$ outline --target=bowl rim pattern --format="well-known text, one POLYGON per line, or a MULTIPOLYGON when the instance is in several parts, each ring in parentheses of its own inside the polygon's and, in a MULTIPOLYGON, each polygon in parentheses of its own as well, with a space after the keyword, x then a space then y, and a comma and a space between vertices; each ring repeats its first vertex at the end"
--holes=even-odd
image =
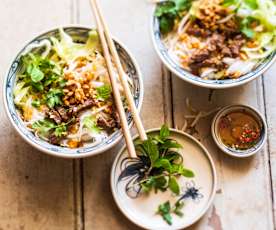
MULTIPOLYGON (((63 25, 49 29, 41 33, 39 33, 32 39, 24 44, 23 48, 18 52, 15 58, 13 58, 11 63, 8 68, 4 81, 3 90, 4 106, 9 119, 15 129, 24 140, 42 152, 55 156, 65 158, 82 158, 87 157, 101 153, 111 148, 121 140, 122 134, 121 130, 117 130, 102 142, 95 145, 73 149, 65 148, 67 147, 56 146, 44 141, 37 137, 35 137, 33 133, 26 128, 19 117, 14 105, 12 92, 15 80, 16 80, 16 71, 18 70, 20 57, 28 45, 57 34, 59 28, 63 28, 66 32, 77 33, 79 36, 87 34, 93 27, 76 24, 71 24, 69 25, 63 25)), ((126 63, 131 70, 131 74, 135 76, 134 80, 138 83, 135 89, 135 103, 139 112, 140 112, 143 100, 144 91, 141 70, 136 60, 128 49, 118 39, 113 37, 115 43, 120 55, 124 56, 125 60, 130 61, 126 63)), ((128 123, 130 128, 133 124, 132 117, 128 113, 128 123)))
POLYGON ((174 61, 170 56, 167 51, 167 49, 163 43, 161 38, 161 34, 159 28, 159 23, 157 18, 154 14, 156 7, 156 5, 153 9, 150 24, 152 41, 156 52, 164 65, 173 73, 178 77, 183 80, 190 83, 201 87, 213 89, 220 89, 236 87, 247 83, 255 79, 263 74, 276 60, 276 51, 272 53, 266 58, 253 70, 243 75, 239 78, 235 79, 212 80, 204 79, 194 75, 188 71, 180 67, 179 64, 174 61))

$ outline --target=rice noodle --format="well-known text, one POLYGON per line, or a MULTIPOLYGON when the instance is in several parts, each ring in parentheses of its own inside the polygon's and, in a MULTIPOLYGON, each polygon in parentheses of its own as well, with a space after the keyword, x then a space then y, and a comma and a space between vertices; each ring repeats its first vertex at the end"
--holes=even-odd
POLYGON ((178 35, 181 35, 187 28, 186 23, 190 23, 189 19, 190 17, 190 13, 187 13, 182 19, 179 24, 178 26, 178 30, 177 31, 178 35))
POLYGON ((226 22, 230 20, 234 15, 235 14, 230 14, 228 15, 224 18, 220 20, 217 21, 218 24, 221 24, 226 22))
POLYGON ((51 44, 49 40, 47 39, 43 39, 45 40, 42 40, 37 43, 33 43, 26 47, 24 51, 22 52, 22 56, 26 55, 26 54, 31 52, 33 49, 45 47, 45 51, 41 54, 42 57, 46 57, 49 53, 51 49, 51 44))

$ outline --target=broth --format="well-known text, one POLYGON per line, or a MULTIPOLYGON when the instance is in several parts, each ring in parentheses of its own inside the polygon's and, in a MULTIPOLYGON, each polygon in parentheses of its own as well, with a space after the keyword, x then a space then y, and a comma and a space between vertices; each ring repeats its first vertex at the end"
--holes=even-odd
POLYGON ((240 112, 232 112, 228 114, 221 118, 219 122, 219 134, 220 138, 225 145, 232 148, 244 150, 253 147, 257 143, 260 138, 260 132, 261 128, 259 124, 253 116, 247 113, 238 111, 240 112))

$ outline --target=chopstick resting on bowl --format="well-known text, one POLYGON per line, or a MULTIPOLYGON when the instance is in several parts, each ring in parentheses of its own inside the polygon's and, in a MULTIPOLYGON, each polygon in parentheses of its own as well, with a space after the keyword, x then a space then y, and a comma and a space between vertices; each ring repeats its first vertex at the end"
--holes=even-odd
POLYGON ((134 122, 138 131, 141 140, 146 140, 147 136, 140 117, 135 105, 135 103, 132 95, 127 81, 125 75, 121 62, 113 41, 110 35, 110 32, 98 5, 97 0, 90 0, 92 9, 95 17, 99 35, 101 42, 109 74, 113 92, 115 103, 118 110, 119 115, 123 132, 125 138, 126 144, 128 150, 129 156, 133 158, 137 157, 135 149, 128 126, 126 116, 123 105, 121 100, 121 96, 119 91, 112 63, 110 52, 111 51, 114 61, 116 67, 118 71, 121 83, 122 83, 127 101, 130 107, 134 122))

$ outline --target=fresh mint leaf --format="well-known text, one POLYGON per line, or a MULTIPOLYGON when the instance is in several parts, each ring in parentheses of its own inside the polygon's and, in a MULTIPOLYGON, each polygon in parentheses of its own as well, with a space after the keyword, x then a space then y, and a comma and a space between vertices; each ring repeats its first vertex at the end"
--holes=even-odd
POLYGON ((169 149, 171 148, 178 149, 182 148, 182 145, 173 140, 168 139, 165 141, 164 142, 161 147, 161 149, 169 149))
POLYGON ((257 9, 258 8, 258 4, 256 0, 244 0, 244 3, 250 7, 252 9, 257 9))
POLYGON ((191 178, 195 176, 193 172, 193 171, 190 170, 185 168, 184 167, 182 164, 176 165, 178 164, 173 164, 175 165, 172 165, 171 173, 175 173, 181 175, 185 177, 191 178))
POLYGON ((28 73, 30 76, 32 81, 36 83, 41 81, 44 77, 44 73, 36 66, 30 65, 32 66, 28 67, 28 73))
POLYGON ((155 188, 155 192, 159 191, 157 190, 164 191, 165 191, 167 187, 167 180, 165 176, 160 176, 162 177, 154 177, 154 182, 153 187, 155 188))
POLYGON ((177 195, 179 195, 180 191, 180 188, 176 179, 174 176, 171 176, 169 179, 169 187, 172 192, 177 195))
POLYGON ((162 159, 158 159, 154 164, 154 167, 158 168, 162 168, 161 167, 165 169, 166 171, 170 172, 172 167, 170 161, 168 159, 160 158, 162 159))
POLYGON ((155 161, 159 158, 159 151, 157 146, 150 137, 149 139, 144 141, 143 143, 143 147, 148 155, 151 161, 151 165, 154 165, 155 161))
POLYGON ((170 131, 168 127, 166 127, 168 126, 164 124, 161 128, 160 133, 160 139, 162 140, 168 138, 170 134, 170 131))
POLYGON ((169 201, 168 201, 164 203, 159 205, 158 210, 158 212, 157 213, 161 215, 166 222, 170 225, 172 225, 172 217, 170 213, 171 211, 171 206, 169 201))
POLYGON ((182 218, 183 214, 182 210, 184 206, 184 202, 178 201, 175 203, 173 207, 171 207, 170 201, 166 201, 165 203, 159 205, 157 213, 161 215, 164 220, 170 225, 172 225, 172 215, 173 213, 182 218))
POLYGON ((177 216, 182 217, 183 216, 183 212, 180 210, 182 210, 184 206, 184 202, 181 201, 177 201, 175 204, 175 206, 173 210, 173 214, 174 212, 177 216))

